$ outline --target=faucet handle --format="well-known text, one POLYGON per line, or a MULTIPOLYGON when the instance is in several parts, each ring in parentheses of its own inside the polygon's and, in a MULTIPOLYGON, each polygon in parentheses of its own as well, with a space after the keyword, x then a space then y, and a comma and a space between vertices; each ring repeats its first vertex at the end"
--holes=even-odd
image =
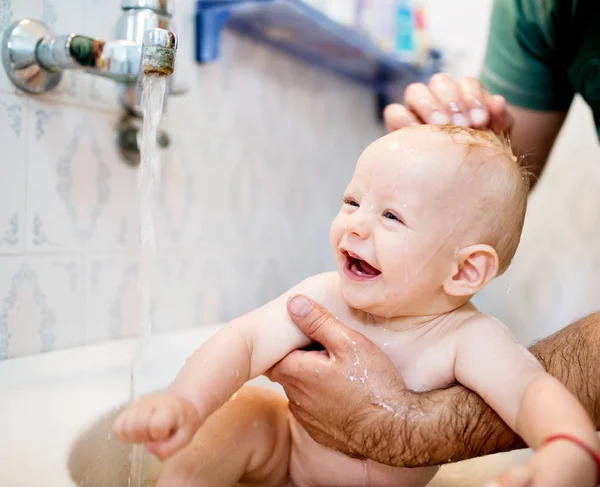
POLYGON ((137 9, 146 9, 150 10, 161 15, 171 16, 173 9, 173 0, 121 0, 121 6, 122 10, 137 9))
POLYGON ((36 94, 44 93, 55 88, 61 80, 62 75, 60 71, 52 71, 45 69, 38 61, 36 50, 43 40, 53 38, 53 32, 44 24, 38 21, 25 19, 14 23, 5 30, 1 45, 3 65, 10 80, 19 88, 27 93, 36 94))

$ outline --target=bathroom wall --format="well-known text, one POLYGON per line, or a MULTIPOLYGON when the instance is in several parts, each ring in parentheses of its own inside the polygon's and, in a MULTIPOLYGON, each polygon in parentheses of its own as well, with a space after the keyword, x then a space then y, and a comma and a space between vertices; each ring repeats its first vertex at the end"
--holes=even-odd
MULTIPOLYGON (((193 0, 177 0, 176 16, 181 42, 176 71, 190 88, 185 95, 171 98, 162 125, 173 140, 163 155, 163 180, 156 214, 160 252, 154 316, 157 330, 225 320, 266 301, 309 274, 332 268, 326 233, 360 150, 382 131, 374 119, 371 93, 227 33, 223 37, 222 60, 211 66, 197 66, 193 60, 193 0)), ((17 94, 0 69, 0 281, 0 359, 34 353, 135 334, 137 323, 137 236, 136 171, 123 163, 115 148, 115 127, 121 114, 112 82, 68 72, 58 92, 36 98, 17 94)), ((542 180, 531 197, 522 244, 511 268, 474 299, 479 306, 505 321, 524 344, 542 337, 600 306, 600 164, 600 150, 587 108, 577 99, 542 180)), ((428 0, 430 29, 436 42, 448 51, 453 75, 477 75, 483 57, 491 0, 428 0)), ((87 35, 109 36, 119 13, 119 0, 0 0, 0 28, 22 17, 41 18, 58 32, 79 31, 87 35)))
MULTIPOLYGON (((271 299, 308 275, 331 268, 327 231, 360 151, 382 131, 374 117, 374 100, 369 92, 227 33, 223 37, 222 60, 211 66, 198 66, 193 59, 193 0, 177 0, 175 15, 180 42, 176 71, 189 89, 185 95, 170 99, 162 125, 171 138, 171 146, 163 153, 163 178, 156 215, 159 248, 158 277, 154 315, 157 330, 226 320, 271 299)), ((115 145, 115 128, 121 114, 112 81, 67 72, 59 91, 38 98, 17 93, 0 70, 0 322, 0 360, 134 334, 137 326, 137 172, 122 161, 115 145)), ((0 0, 0 28, 21 17, 44 19, 58 33, 74 32, 109 37, 120 11, 118 0, 0 0)))

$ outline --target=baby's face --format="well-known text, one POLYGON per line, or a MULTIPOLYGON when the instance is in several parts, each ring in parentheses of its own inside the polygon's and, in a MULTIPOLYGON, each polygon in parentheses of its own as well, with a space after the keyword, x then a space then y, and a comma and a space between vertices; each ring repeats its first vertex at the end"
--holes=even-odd
POLYGON ((384 317, 403 316, 426 313, 428 302, 441 293, 444 281, 451 273, 456 260, 456 249, 464 243, 464 225, 472 216, 472 198, 463 196, 478 190, 468 183, 473 181, 473 169, 461 164, 465 157, 466 146, 455 142, 447 135, 425 126, 398 131, 377 140, 364 151, 357 164, 354 175, 344 194, 344 203, 331 228, 330 240, 341 278, 343 295, 350 306, 384 317))

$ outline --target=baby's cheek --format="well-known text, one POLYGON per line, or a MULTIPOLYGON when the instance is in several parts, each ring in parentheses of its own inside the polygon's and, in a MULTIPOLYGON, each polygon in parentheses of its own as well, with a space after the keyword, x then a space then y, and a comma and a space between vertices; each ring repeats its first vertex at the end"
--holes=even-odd
POLYGON ((333 221, 330 227, 329 239, 331 247, 334 252, 337 251, 342 234, 343 228, 340 216, 339 214, 333 221))

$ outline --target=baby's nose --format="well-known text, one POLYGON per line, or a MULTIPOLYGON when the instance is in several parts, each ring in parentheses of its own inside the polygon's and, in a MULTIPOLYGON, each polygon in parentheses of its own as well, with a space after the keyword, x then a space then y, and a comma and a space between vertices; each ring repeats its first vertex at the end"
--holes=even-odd
POLYGON ((368 237, 369 231, 368 216, 359 211, 358 211, 353 214, 349 218, 347 223, 346 228, 347 233, 361 239, 368 237))

